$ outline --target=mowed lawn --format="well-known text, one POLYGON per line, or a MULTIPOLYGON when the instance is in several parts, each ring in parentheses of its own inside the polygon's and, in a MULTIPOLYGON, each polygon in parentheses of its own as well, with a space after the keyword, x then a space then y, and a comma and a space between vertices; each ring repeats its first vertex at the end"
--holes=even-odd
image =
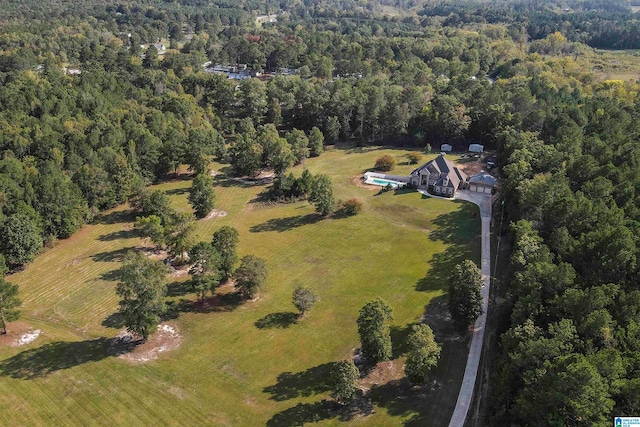
MULTIPOLYGON (((123 206, 38 257, 26 270, 7 278, 20 286, 23 303, 22 320, 43 333, 34 343, 20 347, 0 347, 0 425, 226 425, 233 426, 296 425, 317 420, 318 425, 446 425, 455 401, 466 358, 467 342, 450 334, 443 312, 446 278, 452 265, 465 258, 479 260, 479 217, 477 207, 468 204, 424 198, 417 192, 382 193, 359 186, 356 177, 372 166, 379 155, 392 154, 400 163, 407 151, 384 149, 333 149, 305 162, 312 173, 326 173, 332 178, 337 199, 358 198, 364 202, 363 212, 355 217, 320 219, 308 202, 274 205, 258 202, 264 186, 248 186, 220 174, 216 177, 217 207, 229 213, 226 217, 197 222, 198 240, 210 240, 213 231, 229 223, 240 231, 240 255, 254 254, 267 260, 269 280, 258 300, 239 305, 223 304, 205 312, 193 309, 194 294, 184 294, 183 278, 170 278, 173 323, 183 336, 181 347, 141 365, 109 355, 110 338, 117 334, 110 317, 117 309, 114 274, 124 253, 142 243, 131 229, 133 217, 123 206), (436 335, 444 338, 442 358, 431 385, 413 392, 400 378, 371 390, 374 413, 350 419, 330 409, 327 377, 332 362, 352 357, 358 345, 356 319, 361 305, 376 297, 382 297, 394 308, 394 365, 401 373, 403 341, 410 325, 424 317, 433 322, 436 335), (291 324, 291 292, 299 284, 313 289, 321 299, 302 321, 291 324)), ((168 192, 176 209, 189 210, 186 198, 190 181, 185 178, 154 186, 168 192)), ((393 173, 408 173, 413 166, 399 165, 393 173)), ((215 164, 214 169, 224 172, 228 166, 215 164)))

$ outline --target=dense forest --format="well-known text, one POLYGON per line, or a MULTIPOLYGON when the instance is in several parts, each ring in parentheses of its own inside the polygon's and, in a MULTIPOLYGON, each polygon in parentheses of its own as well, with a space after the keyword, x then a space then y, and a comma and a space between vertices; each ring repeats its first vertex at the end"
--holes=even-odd
POLYGON ((509 311, 491 384, 492 395, 487 423, 534 425, 605 425, 613 414, 640 413, 640 274, 638 260, 640 240, 640 120, 640 87, 636 81, 606 79, 606 69, 614 60, 602 61, 594 48, 627 49, 640 47, 640 22, 625 1, 478 1, 382 0, 365 2, 316 0, 244 1, 28 1, 6 3, 0 13, 0 251, 9 269, 19 269, 57 239, 67 238, 101 211, 135 198, 147 184, 166 177, 184 163, 197 172, 213 157, 231 162, 238 174, 247 176, 276 165, 268 153, 278 140, 290 148, 299 162, 324 143, 431 145, 480 142, 498 152, 508 238, 512 241, 507 300, 509 311), (236 80, 204 71, 204 63, 242 65, 271 77, 236 80), (257 24, 257 16, 277 13, 277 22, 257 24), (153 43, 166 43, 166 52, 159 52, 153 43))

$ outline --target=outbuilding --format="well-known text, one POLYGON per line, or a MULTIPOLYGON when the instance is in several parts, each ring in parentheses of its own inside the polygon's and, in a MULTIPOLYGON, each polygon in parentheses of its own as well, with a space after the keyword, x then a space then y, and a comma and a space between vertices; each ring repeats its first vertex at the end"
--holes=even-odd
POLYGON ((440 152, 451 152, 453 147, 449 144, 443 144, 442 143, 440 152))
POLYGON ((469 146, 469 150, 467 151, 471 152, 480 153, 484 151, 484 146, 480 144, 470 144, 469 146))

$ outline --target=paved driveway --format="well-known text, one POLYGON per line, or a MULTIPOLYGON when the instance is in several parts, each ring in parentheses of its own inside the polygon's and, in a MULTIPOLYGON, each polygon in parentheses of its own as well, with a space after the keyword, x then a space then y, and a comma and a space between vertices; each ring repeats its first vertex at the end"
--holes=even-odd
POLYGON ((490 285, 490 233, 492 202, 491 195, 464 190, 460 190, 457 195, 457 199, 469 201, 479 206, 481 217, 481 269, 483 280, 483 287, 481 292, 483 297, 483 314, 476 320, 463 380, 454 411, 448 427, 463 427, 472 399, 483 346, 488 308, 490 285))

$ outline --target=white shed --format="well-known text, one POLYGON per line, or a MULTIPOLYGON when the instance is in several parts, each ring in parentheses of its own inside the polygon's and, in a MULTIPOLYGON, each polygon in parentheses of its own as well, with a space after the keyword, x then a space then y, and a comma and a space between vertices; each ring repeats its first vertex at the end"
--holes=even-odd
POLYGON ((484 146, 480 144, 471 144, 470 143, 468 152, 473 152, 480 153, 484 151, 484 146))
POLYGON ((452 150, 452 145, 448 144, 443 144, 442 143, 440 152, 451 152, 452 150))

